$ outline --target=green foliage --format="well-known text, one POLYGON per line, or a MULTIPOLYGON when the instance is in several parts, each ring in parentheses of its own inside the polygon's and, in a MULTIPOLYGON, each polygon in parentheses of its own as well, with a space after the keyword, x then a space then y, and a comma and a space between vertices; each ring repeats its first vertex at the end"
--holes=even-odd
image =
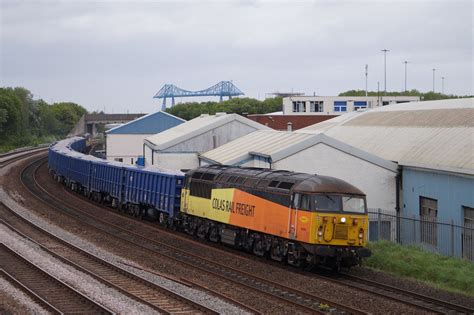
POLYGON ((389 272, 399 276, 411 277, 441 288, 474 296, 474 264, 468 261, 427 252, 416 246, 404 246, 384 241, 369 243, 368 247, 372 250, 372 256, 365 260, 365 264, 370 267, 380 270, 389 272))
POLYGON ((82 115, 86 113, 85 109, 79 105, 72 103, 57 103, 50 105, 42 100, 33 100, 33 95, 25 88, 17 87, 15 88, 0 88, 0 152, 6 151, 18 147, 53 141, 58 138, 64 137, 75 125, 82 115))
POLYGON ((282 111, 282 98, 270 98, 263 101, 260 101, 256 99, 248 98, 235 98, 221 102, 192 102, 179 104, 166 110, 169 113, 178 117, 188 120, 195 118, 202 114, 213 114, 220 112, 243 114, 261 114, 278 111, 282 111))
MULTIPOLYGON (((423 93, 415 89, 409 91, 403 92, 391 91, 387 91, 387 96, 418 96, 422 100, 426 100, 424 101, 431 100, 450 99, 457 98, 463 98, 474 97, 472 96, 468 96, 446 95, 441 93, 429 92, 423 93)), ((339 94, 339 96, 365 96, 365 90, 350 90, 339 94)), ((384 96, 384 91, 368 91, 368 96, 384 96)))

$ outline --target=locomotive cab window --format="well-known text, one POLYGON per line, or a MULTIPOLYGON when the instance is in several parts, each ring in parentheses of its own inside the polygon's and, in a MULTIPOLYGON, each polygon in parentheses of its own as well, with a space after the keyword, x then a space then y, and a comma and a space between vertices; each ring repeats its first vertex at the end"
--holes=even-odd
POLYGON ((365 213, 365 200, 362 198, 354 196, 343 196, 342 199, 342 207, 343 211, 348 212, 365 213))
POLYGON ((337 212, 341 211, 342 207, 341 206, 341 197, 336 195, 330 195, 327 194, 323 195, 314 195, 313 198, 313 205, 312 209, 316 211, 326 211, 337 212))

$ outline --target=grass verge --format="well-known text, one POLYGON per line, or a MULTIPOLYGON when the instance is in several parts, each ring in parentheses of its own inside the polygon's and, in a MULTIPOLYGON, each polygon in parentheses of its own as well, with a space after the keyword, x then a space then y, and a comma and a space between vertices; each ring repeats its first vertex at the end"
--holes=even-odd
POLYGON ((413 278, 424 282, 430 285, 451 291, 468 295, 474 296, 474 263, 456 258, 448 257, 426 251, 416 246, 408 246, 400 245, 385 241, 368 243, 368 247, 372 250, 372 256, 365 260, 364 264, 368 267, 391 273, 395 275, 413 278))

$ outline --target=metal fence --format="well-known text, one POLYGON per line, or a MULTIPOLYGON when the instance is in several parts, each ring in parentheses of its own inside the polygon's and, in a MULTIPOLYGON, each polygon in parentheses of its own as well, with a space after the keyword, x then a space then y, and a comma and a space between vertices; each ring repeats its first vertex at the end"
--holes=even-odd
POLYGON ((369 241, 385 240, 402 244, 413 244, 421 247, 429 251, 449 256, 463 258, 474 262, 474 224, 455 225, 454 221, 444 222, 436 218, 414 215, 410 217, 406 216, 401 216, 394 212, 390 212, 379 209, 369 209, 369 241))

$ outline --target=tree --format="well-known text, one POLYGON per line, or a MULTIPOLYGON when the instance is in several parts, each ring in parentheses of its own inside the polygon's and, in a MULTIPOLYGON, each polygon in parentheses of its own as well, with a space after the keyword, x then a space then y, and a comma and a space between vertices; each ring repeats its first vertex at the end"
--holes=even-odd
POLYGON ((263 101, 250 98, 235 98, 222 102, 200 102, 202 103, 192 102, 179 104, 165 110, 171 114, 187 120, 197 117, 202 114, 214 114, 218 112, 235 113, 242 115, 251 114, 263 114, 282 110, 282 98, 270 98, 263 101))

